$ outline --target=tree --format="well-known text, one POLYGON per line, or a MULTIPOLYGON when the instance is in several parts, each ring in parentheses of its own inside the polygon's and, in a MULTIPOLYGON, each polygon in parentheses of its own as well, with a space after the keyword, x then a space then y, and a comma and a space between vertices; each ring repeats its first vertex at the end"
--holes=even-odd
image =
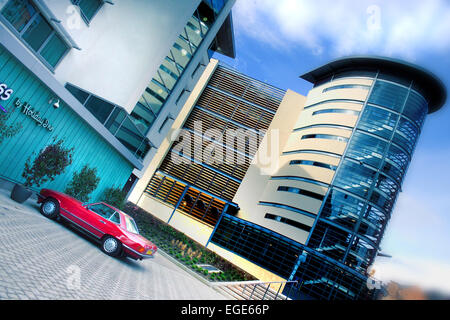
POLYGON ((91 168, 87 165, 85 165, 80 172, 74 172, 72 180, 66 188, 65 193, 83 202, 89 202, 89 196, 97 187, 100 180, 100 177, 97 176, 97 168, 91 168))

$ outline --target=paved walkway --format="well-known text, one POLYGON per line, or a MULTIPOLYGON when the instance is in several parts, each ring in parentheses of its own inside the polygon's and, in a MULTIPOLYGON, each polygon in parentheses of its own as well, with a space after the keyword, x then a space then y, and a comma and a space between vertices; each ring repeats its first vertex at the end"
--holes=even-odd
POLYGON ((63 224, 47 219, 40 214, 37 203, 30 199, 24 204, 18 204, 9 198, 9 191, 0 188, 0 299, 147 299, 168 300, 177 299, 181 300, 188 299, 199 300, 218 299, 222 300, 227 298, 200 281, 158 253, 153 260, 135 261, 131 259, 116 259, 105 255, 95 243, 82 234, 63 224))

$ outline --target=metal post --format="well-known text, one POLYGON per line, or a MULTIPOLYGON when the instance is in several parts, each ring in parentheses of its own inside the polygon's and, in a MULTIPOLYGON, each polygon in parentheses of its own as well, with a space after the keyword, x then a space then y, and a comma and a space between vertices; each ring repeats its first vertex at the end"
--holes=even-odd
POLYGON ((269 284, 261 300, 265 300, 264 299, 269 289, 271 284, 269 282, 269 284))
POLYGON ((254 292, 256 288, 256 285, 258 284, 254 284, 254 287, 252 292, 249 298, 250 301, 253 296, 254 292))
POLYGON ((176 210, 177 210, 181 203, 189 188, 188 184, 187 186, 185 186, 184 190, 179 199, 167 222, 169 225, 169 223, 173 216, 176 210))

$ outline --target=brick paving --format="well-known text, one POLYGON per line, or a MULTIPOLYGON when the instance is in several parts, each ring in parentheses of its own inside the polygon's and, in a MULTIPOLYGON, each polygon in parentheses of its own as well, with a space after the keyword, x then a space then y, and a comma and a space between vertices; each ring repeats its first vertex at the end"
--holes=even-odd
POLYGON ((0 188, 0 300, 53 299, 63 300, 67 299, 134 300, 170 300, 174 299, 181 300, 190 299, 195 300, 226 299, 226 297, 194 277, 163 256, 157 253, 154 259, 135 261, 131 259, 116 259, 105 255, 94 241, 64 224, 47 219, 40 214, 38 204, 32 198, 24 204, 18 204, 9 198, 9 191, 0 188))

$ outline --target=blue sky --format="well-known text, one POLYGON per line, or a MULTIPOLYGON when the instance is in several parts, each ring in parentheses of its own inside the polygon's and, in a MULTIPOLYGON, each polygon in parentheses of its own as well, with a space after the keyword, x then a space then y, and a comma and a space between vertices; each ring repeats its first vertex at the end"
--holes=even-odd
MULTIPOLYGON (((284 89, 291 89, 305 96, 311 88, 311 84, 299 78, 300 75, 334 59, 347 55, 372 54, 402 59, 419 65, 436 74, 450 89, 450 2, 443 0, 352 1, 348 0, 335 1, 325 0, 237 0, 233 13, 237 57, 233 60, 217 54, 217 58, 246 74, 284 89)), ((398 199, 381 245, 383 252, 390 254, 393 258, 378 258, 375 264, 375 276, 385 282, 393 280, 406 284, 416 284, 425 288, 436 289, 450 293, 450 171, 447 165, 450 161, 450 106, 448 102, 441 110, 428 116, 403 185, 403 190, 398 199)))

